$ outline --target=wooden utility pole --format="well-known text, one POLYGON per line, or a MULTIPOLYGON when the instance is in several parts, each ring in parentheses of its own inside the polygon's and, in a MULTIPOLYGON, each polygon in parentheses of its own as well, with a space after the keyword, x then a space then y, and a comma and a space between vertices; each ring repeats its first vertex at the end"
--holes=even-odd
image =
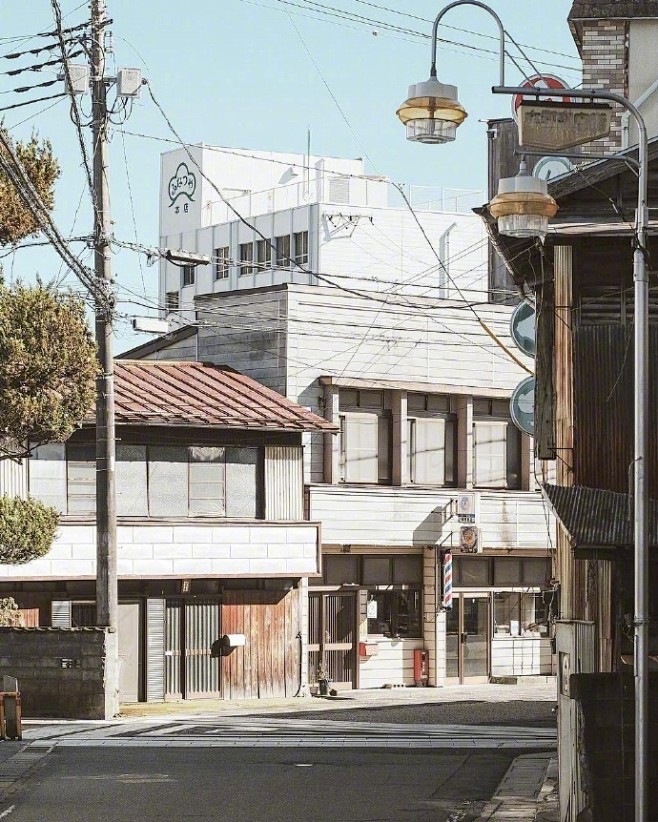
MULTIPOLYGON (((115 450, 113 327, 111 292, 111 263, 109 241, 111 229, 108 172, 108 142, 107 137, 108 119, 104 40, 106 17, 106 0, 91 0, 91 64, 94 207, 94 236, 95 270, 98 286, 95 308, 95 332, 98 349, 99 373, 96 383, 96 511, 97 533, 97 568, 96 589, 97 625, 109 628, 116 632, 118 624, 117 550, 116 531, 115 450)), ((116 677, 116 663, 107 666, 111 677, 116 677)), ((116 682, 108 682, 108 692, 116 688, 116 682)))

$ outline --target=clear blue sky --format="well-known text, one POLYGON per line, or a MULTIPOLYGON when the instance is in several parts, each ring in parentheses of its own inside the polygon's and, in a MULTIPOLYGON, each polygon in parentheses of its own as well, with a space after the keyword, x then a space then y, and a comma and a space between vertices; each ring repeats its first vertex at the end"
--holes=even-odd
MULTIPOLYGON (((254 149, 305 152, 307 127, 311 128, 313 154, 368 158, 367 169, 410 184, 484 190, 486 178, 486 135, 482 119, 509 115, 510 99, 492 97, 490 87, 497 82, 496 29, 494 21, 476 6, 451 10, 439 34, 455 44, 439 44, 439 80, 459 85, 459 96, 470 115, 452 145, 436 147, 408 143, 394 111, 405 98, 408 85, 426 79, 428 73, 430 21, 444 4, 418 0, 192 0, 181 4, 165 0, 107 0, 114 36, 116 66, 140 67, 176 128, 186 141, 254 149)), ((156 246, 158 238, 159 154, 171 145, 115 130, 111 146, 112 211, 117 238, 156 246)), ((4 113, 5 123, 15 137, 28 137, 32 128, 51 140, 63 170, 57 189, 56 221, 65 237, 89 233, 91 220, 76 136, 66 99, 38 114, 49 102, 4 113)), ((512 36, 525 46, 539 68, 577 85, 580 80, 578 57, 566 21, 572 0, 490 0, 512 36)), ((148 267, 143 256, 123 251, 114 257, 114 270, 122 301, 119 309, 126 315, 151 313, 143 305, 156 305, 158 266, 148 267)), ((42 38, 26 41, 11 40, 54 28, 50 0, 12 0, 4 10, 0 55, 48 42, 42 38)), ((59 260, 42 248, 25 249, 4 258, 5 275, 31 280, 37 272, 48 281, 60 272, 59 260)), ((173 136, 144 91, 123 129, 160 139, 173 136)), ((52 79, 55 74, 43 72, 0 77, 0 107, 60 91, 61 84, 27 94, 12 94, 11 89, 52 79)), ((60 0, 65 26, 84 21, 89 5, 75 0, 60 0)), ((123 318, 117 325, 117 352, 147 339, 134 335, 123 318)), ((0 72, 48 59, 48 54, 9 61, 0 56, 0 72)), ((516 82, 522 75, 510 64, 508 79, 516 82)), ((78 244, 74 247, 91 263, 91 253, 78 244)), ((77 287, 71 274, 63 283, 77 287)))

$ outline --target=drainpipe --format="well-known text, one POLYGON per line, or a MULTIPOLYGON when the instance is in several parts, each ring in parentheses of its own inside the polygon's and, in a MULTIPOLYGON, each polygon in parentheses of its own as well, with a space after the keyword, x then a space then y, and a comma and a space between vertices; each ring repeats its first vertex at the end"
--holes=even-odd
POLYGON ((457 226, 457 222, 453 222, 441 235, 439 239, 439 255, 443 277, 445 281, 444 287, 447 289, 449 286, 449 279, 448 275, 449 271, 450 255, 450 234, 457 226))
MULTIPOLYGON (((624 111, 621 118, 621 148, 625 149, 629 147, 630 139, 630 111, 624 111)), ((634 103, 635 108, 640 108, 646 101, 658 88, 658 79, 656 79, 634 103)))

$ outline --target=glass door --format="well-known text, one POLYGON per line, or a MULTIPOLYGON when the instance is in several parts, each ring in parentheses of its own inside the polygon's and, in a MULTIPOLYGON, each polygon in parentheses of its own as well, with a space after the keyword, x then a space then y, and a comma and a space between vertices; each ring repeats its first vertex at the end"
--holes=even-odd
POLYGON ((449 683, 487 683, 489 676, 490 620, 490 597, 481 595, 456 594, 453 598, 453 607, 447 614, 446 637, 446 678, 449 683))

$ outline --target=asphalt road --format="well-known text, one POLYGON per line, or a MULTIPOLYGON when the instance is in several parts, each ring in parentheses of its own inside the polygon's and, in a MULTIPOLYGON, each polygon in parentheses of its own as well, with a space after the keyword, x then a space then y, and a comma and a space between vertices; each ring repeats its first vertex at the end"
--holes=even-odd
POLYGON ((450 822, 469 822, 476 819, 486 800, 490 798, 515 755, 514 751, 467 751, 449 750, 418 752, 388 749, 285 749, 119 748, 89 748, 57 748, 47 755, 0 801, 0 819, 6 822, 150 822, 196 820, 230 822, 450 822))

